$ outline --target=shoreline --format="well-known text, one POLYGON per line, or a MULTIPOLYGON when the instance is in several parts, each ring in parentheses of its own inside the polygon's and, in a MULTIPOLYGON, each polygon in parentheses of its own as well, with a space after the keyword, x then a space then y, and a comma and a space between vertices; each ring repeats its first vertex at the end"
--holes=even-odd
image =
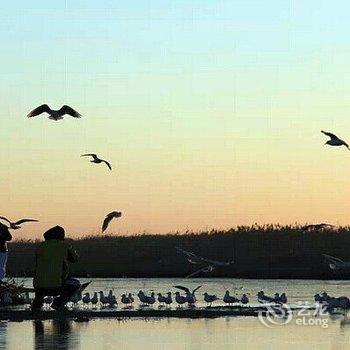
MULTIPOLYGON (((150 308, 138 309, 100 310, 70 310, 62 312, 58 312, 53 310, 45 310, 33 312, 30 310, 20 310, 2 309, 0 312, 0 321, 9 321, 16 322, 42 320, 65 319, 80 322, 88 321, 92 319, 107 318, 119 320, 125 319, 140 318, 146 319, 149 318, 187 318, 191 319, 229 317, 236 317, 240 316, 247 317, 257 317, 260 315, 265 316, 268 311, 267 306, 255 307, 244 307, 227 306, 223 307, 188 308, 178 309, 154 309, 150 308)), ((310 310, 315 309, 310 306, 310 310)))

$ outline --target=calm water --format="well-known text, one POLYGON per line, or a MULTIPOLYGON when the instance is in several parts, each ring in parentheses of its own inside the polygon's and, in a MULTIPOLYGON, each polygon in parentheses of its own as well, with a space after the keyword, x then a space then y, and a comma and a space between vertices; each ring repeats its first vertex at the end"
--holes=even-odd
MULTIPOLYGON (((305 316, 304 325, 298 324, 294 318, 287 324, 272 325, 268 328, 260 322, 258 318, 244 317, 193 320, 187 319, 137 319, 122 321, 114 320, 92 320, 87 323, 56 321, 4 322, 0 323, 0 349, 129 349, 233 349, 309 349, 314 346, 320 349, 348 349, 350 345, 350 321, 339 315, 326 318, 327 328, 323 328, 320 324, 315 324, 316 318, 312 316, 305 316)), ((315 292, 327 291, 330 295, 350 295, 350 282, 342 281, 253 280, 231 279, 201 279, 191 280, 169 279, 94 279, 88 291, 96 291, 113 289, 117 295, 129 291, 135 293, 140 289, 158 292, 174 291, 173 285, 180 284, 192 287, 202 285, 202 292, 207 291, 221 296, 226 288, 233 291, 236 287, 239 294, 246 293, 250 295, 252 303, 256 303, 255 294, 262 289, 267 293, 286 292, 290 302, 305 301, 312 302, 315 292)), ((25 282, 30 286, 30 279, 25 282)))

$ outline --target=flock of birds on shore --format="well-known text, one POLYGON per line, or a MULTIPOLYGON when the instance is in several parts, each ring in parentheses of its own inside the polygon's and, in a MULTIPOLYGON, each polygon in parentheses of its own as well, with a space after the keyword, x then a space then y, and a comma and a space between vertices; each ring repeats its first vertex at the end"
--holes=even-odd
MULTIPOLYGON (((158 308, 169 308, 174 304, 180 309, 184 306, 195 307, 198 300, 195 292, 203 286, 191 290, 183 286, 178 285, 174 287, 184 292, 182 295, 178 290, 174 293, 168 292, 164 294, 152 292, 147 295, 144 291, 140 290, 135 296, 133 293, 123 293, 119 300, 114 294, 112 289, 106 294, 102 291, 90 293, 86 293, 78 292, 71 298, 69 303, 70 307, 75 308, 83 306, 85 308, 116 308, 120 302, 125 309, 133 309, 135 302, 140 308, 147 307, 151 307, 158 303, 158 308)), ((249 304, 250 301, 247 294, 237 295, 231 295, 228 289, 222 297, 205 292, 202 299, 207 305, 207 307, 211 307, 214 302, 219 306, 222 306, 222 302, 227 306, 241 306, 249 304)), ((314 295, 314 301, 318 304, 324 306, 327 311, 331 312, 335 309, 350 310, 350 300, 347 296, 333 297, 324 292, 323 293, 314 295)), ((260 305, 281 306, 285 305, 289 302, 285 293, 276 293, 272 296, 268 296, 263 291, 259 291, 256 296, 260 305)), ((2 297, 2 304, 12 305, 11 293, 5 293, 2 297)), ((54 299, 52 296, 48 296, 44 298, 44 306, 49 308, 54 299)), ((32 300, 30 296, 29 292, 25 292, 23 299, 24 304, 31 304, 32 300)))

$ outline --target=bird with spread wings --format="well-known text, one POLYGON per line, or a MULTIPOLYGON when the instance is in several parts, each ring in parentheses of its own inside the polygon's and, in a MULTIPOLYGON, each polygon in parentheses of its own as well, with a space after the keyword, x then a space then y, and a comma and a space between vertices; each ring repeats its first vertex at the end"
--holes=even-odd
POLYGON ((49 119, 57 121, 63 119, 64 115, 69 115, 75 118, 81 118, 81 114, 79 113, 71 107, 67 105, 63 105, 59 110, 53 110, 46 104, 44 104, 40 106, 31 111, 26 117, 31 118, 43 114, 41 113, 46 113, 49 115, 49 119))
POLYGON ((213 271, 215 268, 229 266, 235 262, 233 260, 229 261, 219 261, 206 258, 185 250, 179 247, 175 247, 178 251, 184 255, 189 263, 196 265, 205 265, 196 271, 185 277, 189 278, 201 273, 207 273, 213 271))
POLYGON ((4 220, 5 221, 9 224, 9 228, 12 229, 16 230, 21 228, 21 224, 28 222, 38 222, 38 220, 32 219, 22 219, 15 222, 12 222, 5 217, 1 216, 0 215, 0 220, 4 220))
POLYGON ((348 144, 343 140, 342 140, 339 138, 334 134, 329 132, 326 132, 322 130, 321 132, 325 135, 331 138, 325 143, 331 146, 344 146, 348 149, 350 150, 350 148, 348 144))
POLYGON ((350 262, 345 261, 339 258, 331 256, 326 254, 322 254, 323 257, 331 270, 335 271, 338 270, 350 270, 350 262))
POLYGON ((107 161, 98 157, 96 154, 85 154, 81 155, 81 157, 90 156, 93 158, 90 162, 98 164, 103 163, 105 163, 110 170, 112 170, 112 168, 111 164, 107 161))
POLYGON ((174 288, 176 288, 182 290, 186 293, 186 301, 190 304, 194 304, 197 300, 195 294, 196 291, 202 287, 202 285, 198 286, 194 289, 192 291, 188 288, 184 286, 179 285, 175 285, 174 288))
POLYGON ((108 226, 112 219, 121 217, 122 215, 122 213, 121 212, 113 211, 111 213, 107 214, 107 215, 103 222, 102 229, 102 233, 106 230, 108 226))

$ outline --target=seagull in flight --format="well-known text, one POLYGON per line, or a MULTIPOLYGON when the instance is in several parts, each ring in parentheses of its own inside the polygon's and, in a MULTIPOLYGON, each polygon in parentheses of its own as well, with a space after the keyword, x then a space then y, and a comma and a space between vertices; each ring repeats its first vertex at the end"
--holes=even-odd
POLYGON ((234 260, 228 261, 220 261, 208 259, 190 252, 178 247, 175 247, 178 251, 184 255, 189 263, 196 265, 202 265, 202 267, 196 271, 185 277, 188 278, 192 277, 202 272, 206 273, 212 271, 217 267, 229 266, 234 263, 234 260))
POLYGON ((112 168, 111 164, 107 161, 98 157, 96 154, 84 154, 82 155, 81 156, 81 157, 90 156, 93 158, 90 162, 98 164, 103 163, 105 163, 111 171, 112 169, 112 168))
POLYGON ((336 135, 329 132, 321 131, 324 134, 329 137, 330 137, 330 140, 329 140, 325 143, 331 146, 344 146, 350 150, 349 145, 344 141, 338 138, 336 135))
POLYGON ((323 257, 331 270, 335 271, 336 270, 350 270, 350 263, 349 261, 345 261, 339 258, 331 256, 326 254, 322 254, 323 257))
POLYGON ((44 104, 40 106, 31 111, 27 116, 29 118, 37 116, 45 112, 49 115, 49 119, 57 121, 63 119, 64 114, 65 115, 69 115, 75 118, 80 118, 81 116, 82 115, 68 105, 64 105, 58 110, 53 110, 46 104, 44 104))
POLYGON ((21 226, 20 225, 27 222, 38 222, 38 220, 32 219, 22 219, 15 222, 12 222, 5 217, 0 216, 0 220, 4 220, 5 221, 9 224, 9 228, 12 229, 16 230, 21 228, 21 226))
POLYGON ((122 216, 122 214, 121 212, 113 211, 111 213, 107 214, 107 215, 103 222, 102 229, 102 233, 106 230, 109 224, 113 218, 118 218, 122 216))

